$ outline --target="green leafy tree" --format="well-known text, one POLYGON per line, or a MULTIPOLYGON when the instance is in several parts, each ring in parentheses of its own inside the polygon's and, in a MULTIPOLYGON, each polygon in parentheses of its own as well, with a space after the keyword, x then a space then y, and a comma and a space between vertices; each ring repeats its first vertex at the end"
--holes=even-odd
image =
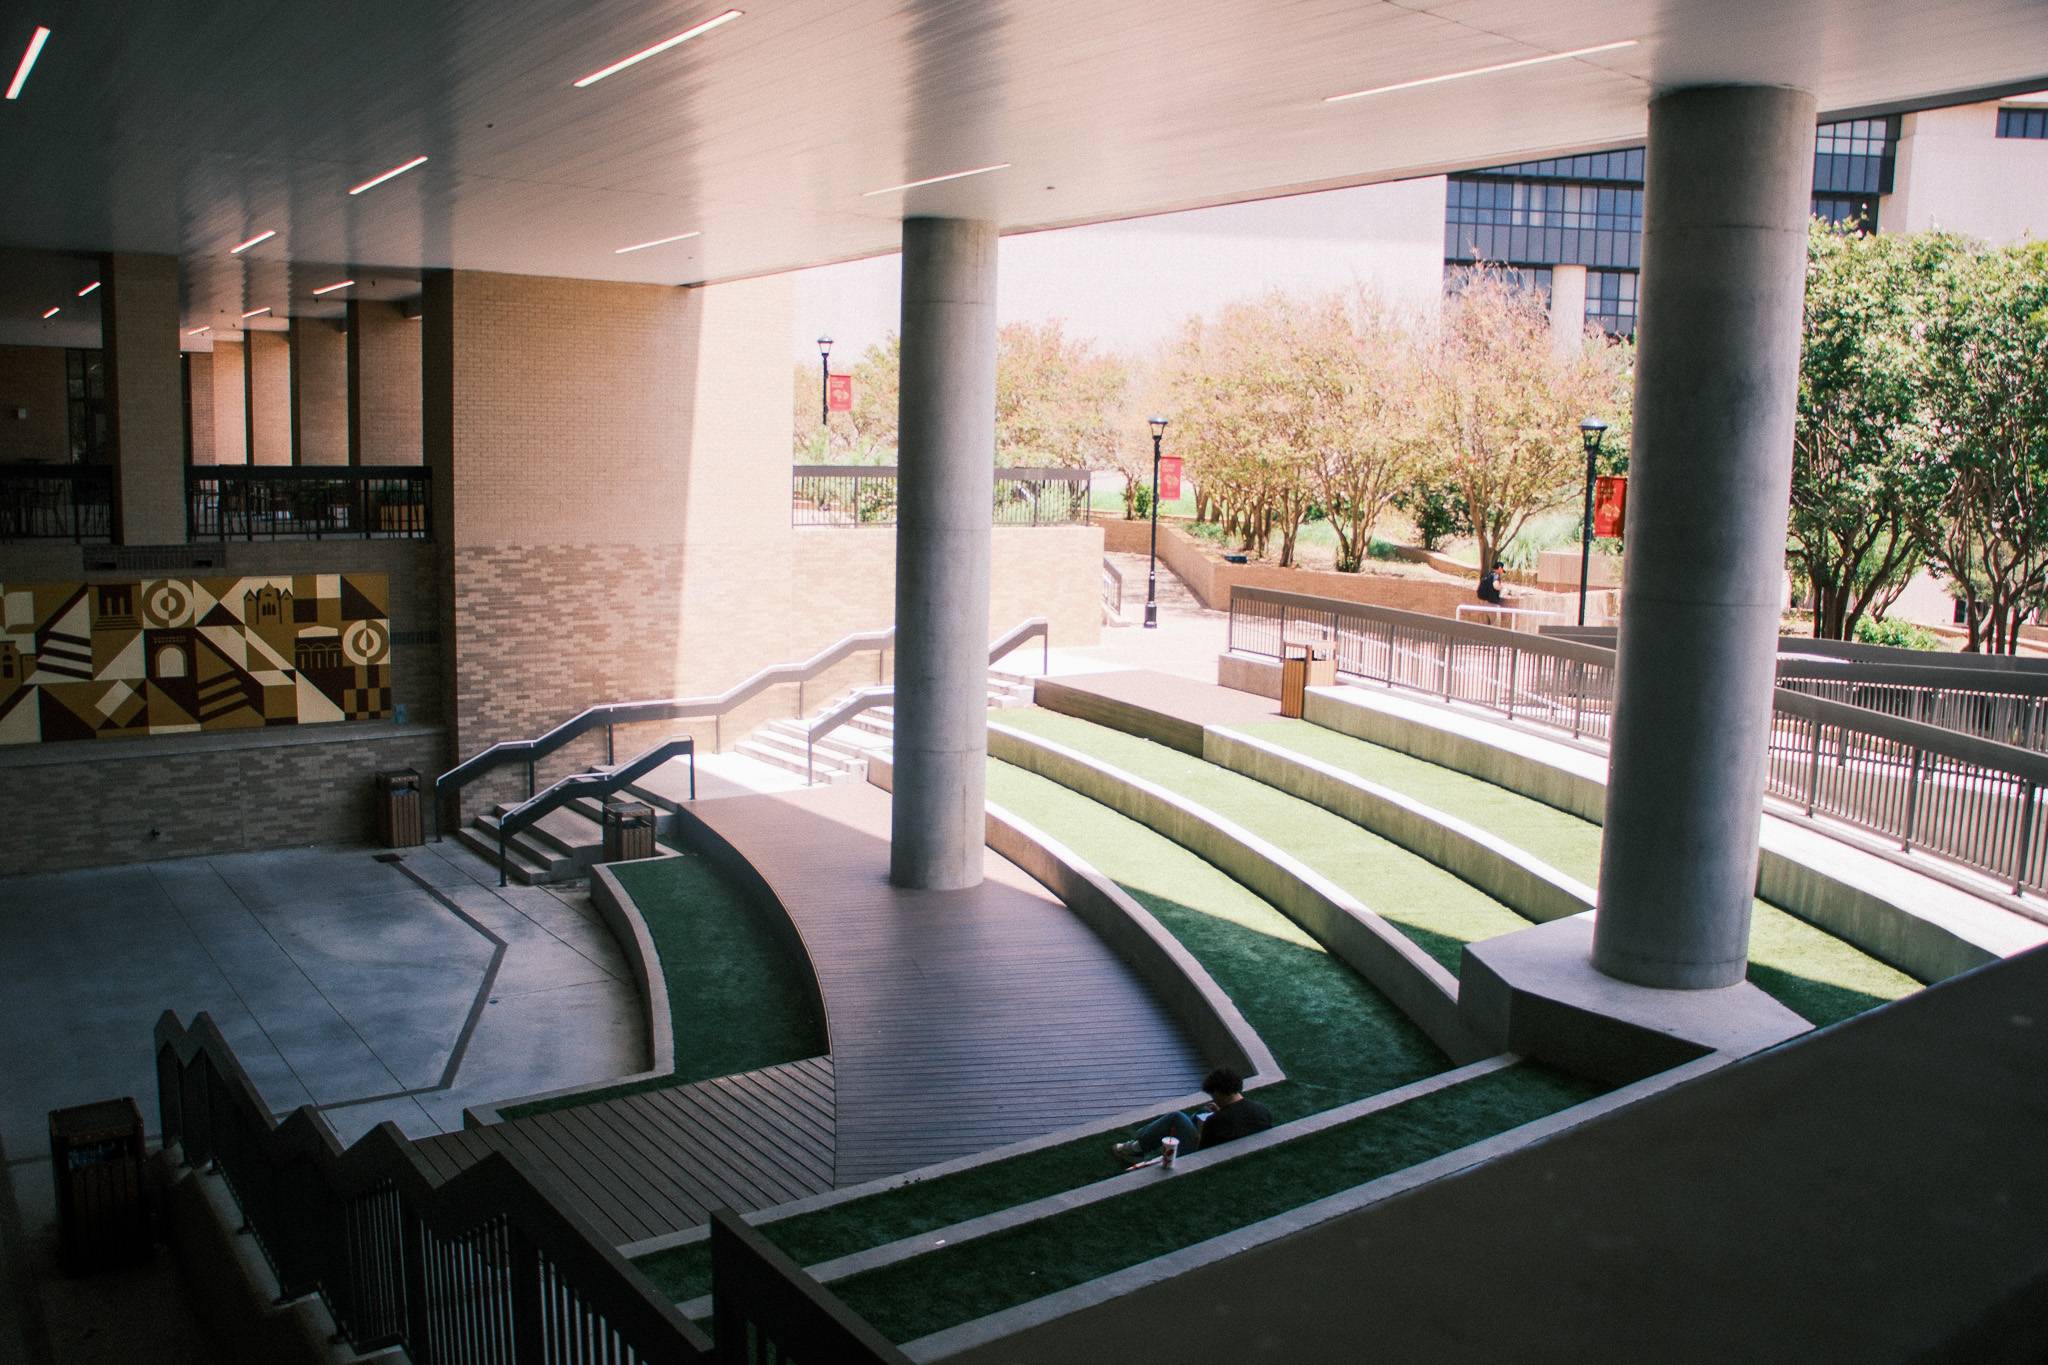
POLYGON ((999 329, 997 359, 996 436, 999 463, 1009 466, 1115 468, 1120 422, 1130 385, 1124 362, 1088 342, 1067 337, 1059 320, 1040 323, 1011 323, 999 329))
POLYGON ((794 368, 794 392, 793 456, 798 463, 850 464, 888 464, 895 460, 897 403, 900 381, 900 346, 895 335, 869 348, 852 370, 853 404, 851 412, 831 413, 829 422, 820 423, 819 371, 799 362, 794 368))

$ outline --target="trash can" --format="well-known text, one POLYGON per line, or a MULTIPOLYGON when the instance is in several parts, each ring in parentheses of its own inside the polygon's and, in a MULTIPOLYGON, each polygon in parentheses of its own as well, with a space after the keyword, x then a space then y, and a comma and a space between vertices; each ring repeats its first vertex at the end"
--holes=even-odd
POLYGON ((655 857, 655 825, 653 808, 643 802, 615 799, 606 802, 602 811, 603 861, 613 862, 655 857))
POLYGON ((418 770, 407 768, 376 773, 376 827, 378 837, 385 847, 393 848, 417 846, 424 842, 418 770))
POLYGON ((1335 665, 1331 651, 1326 645, 1288 644, 1283 647, 1280 699, 1280 712, 1285 717, 1300 718, 1304 715, 1306 688, 1313 686, 1326 686, 1335 684, 1335 665))
POLYGON ((133 1097, 50 1111, 48 1118, 60 1238, 60 1264, 73 1276, 150 1260, 153 1243, 144 1183, 144 1144, 141 1114, 133 1097))

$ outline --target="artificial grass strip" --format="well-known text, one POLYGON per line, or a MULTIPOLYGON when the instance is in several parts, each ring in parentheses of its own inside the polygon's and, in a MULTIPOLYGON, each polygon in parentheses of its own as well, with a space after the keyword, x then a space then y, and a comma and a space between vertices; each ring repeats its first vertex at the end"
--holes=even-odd
POLYGON ((1434 864, 1328 810, 1220 766, 1114 729, 1036 707, 1003 712, 1000 723, 1080 751, 1133 775, 1152 781, 1233 821, 1313 867, 1393 925, 1454 974, 1460 969, 1463 945, 1527 927, 1528 921, 1509 907, 1434 864))
MULTIPOLYGON (((1203 965, 1273 1052, 1289 1079, 1257 1094, 1283 1122, 1439 1074, 1450 1062, 1410 1020, 1284 915, 1209 864, 1157 834, 1054 782, 1006 764, 989 764, 988 797, 1055 838, 1133 895, 1203 965)), ((1106 1152, 1115 1135, 1107 1130, 1078 1140, 762 1225, 761 1231, 801 1265, 812 1265, 1107 1178, 1120 1170, 1106 1152)), ((699 1243, 644 1257, 635 1264, 664 1292, 678 1302, 710 1292, 708 1251, 699 1243)))
POLYGON ((759 909, 732 880, 701 854, 687 853, 677 857, 618 865, 612 870, 643 916, 667 987, 675 1045, 674 1074, 503 1109, 506 1118, 516 1118, 773 1066, 822 1055, 828 1040, 808 982, 809 965, 793 956, 759 909))
POLYGON ((1160 1177, 1127 1193, 833 1283, 832 1291, 891 1340, 905 1342, 1063 1290, 1322 1199, 1584 1102, 1604 1088, 1532 1063, 1521 1063, 1226 1163, 1160 1177))
MULTIPOLYGON (((1252 736, 1330 764, 1482 827, 1590 886, 1597 885, 1602 832, 1600 825, 1478 778, 1301 720, 1282 720, 1235 727, 1252 736)), ((1749 978, 1759 988, 1816 1026, 1837 1022, 1919 989, 1921 983, 1781 908, 1759 899, 1753 902, 1749 978)))

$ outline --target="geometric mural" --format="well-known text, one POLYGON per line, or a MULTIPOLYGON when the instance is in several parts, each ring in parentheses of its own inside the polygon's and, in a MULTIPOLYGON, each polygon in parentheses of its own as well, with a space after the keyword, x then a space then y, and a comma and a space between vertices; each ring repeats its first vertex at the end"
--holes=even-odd
POLYGON ((321 574, 218 578, 151 578, 115 583, 41 582, 0 584, 0 744, 173 734, 366 719, 388 719, 392 713, 388 579, 382 574, 321 574))

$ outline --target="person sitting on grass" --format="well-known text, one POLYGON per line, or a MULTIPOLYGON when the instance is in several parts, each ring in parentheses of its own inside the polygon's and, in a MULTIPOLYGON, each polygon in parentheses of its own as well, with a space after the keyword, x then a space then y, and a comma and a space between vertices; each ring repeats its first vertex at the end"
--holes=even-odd
POLYGON ((1117 1143, 1112 1148, 1112 1155, 1126 1163, 1136 1162, 1159 1149, 1166 1137, 1176 1138, 1182 1151, 1208 1150, 1244 1136, 1271 1128, 1274 1120, 1269 1110, 1258 1101, 1246 1099, 1242 1094, 1243 1078, 1228 1068, 1216 1068, 1205 1077, 1200 1087, 1210 1096, 1211 1105, 1195 1112, 1173 1111, 1142 1127, 1135 1139, 1117 1143))

